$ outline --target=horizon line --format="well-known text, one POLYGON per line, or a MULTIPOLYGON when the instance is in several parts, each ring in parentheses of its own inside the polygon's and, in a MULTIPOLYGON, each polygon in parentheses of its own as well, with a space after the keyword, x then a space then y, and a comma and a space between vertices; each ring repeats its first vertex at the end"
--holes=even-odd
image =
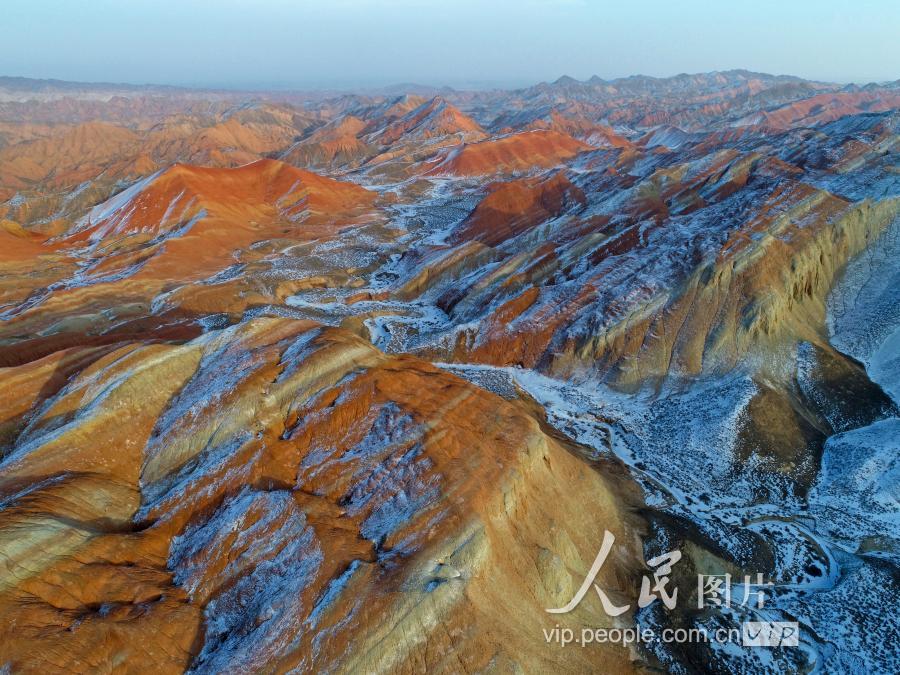
POLYGON ((461 81, 454 84, 437 84, 412 81, 398 81, 386 83, 351 84, 338 81, 331 83, 289 83, 285 82, 232 84, 214 83, 118 82, 100 80, 70 80, 54 77, 31 77, 24 75, 0 74, 0 80, 22 80, 36 83, 78 85, 93 87, 149 89, 153 88, 216 93, 334 93, 377 92, 390 89, 415 88, 460 92, 471 91, 518 90, 543 85, 552 85, 568 79, 583 85, 595 80, 607 83, 614 83, 632 79, 665 80, 704 75, 735 73, 743 73, 773 78, 787 78, 818 84, 852 86, 883 85, 892 83, 900 80, 854 80, 850 81, 813 79, 787 73, 772 73, 742 68, 731 69, 690 72, 681 72, 663 76, 647 75, 640 73, 611 78, 603 78, 596 74, 583 79, 564 74, 554 79, 528 80, 532 84, 515 84, 509 80, 505 83, 492 79, 461 81))

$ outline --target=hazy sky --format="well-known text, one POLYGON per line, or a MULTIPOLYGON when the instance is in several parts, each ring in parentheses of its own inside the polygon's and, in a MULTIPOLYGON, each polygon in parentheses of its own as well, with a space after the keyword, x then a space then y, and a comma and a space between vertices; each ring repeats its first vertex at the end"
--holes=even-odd
POLYGON ((583 79, 595 74, 608 78, 639 73, 660 76, 689 72, 742 68, 828 80, 865 82, 900 78, 900 0, 723 0, 703 2, 691 0, 495 0, 55 0, 1 0, 0 7, 0 74, 75 80, 241 87, 347 87, 409 82, 458 86, 528 84, 566 74, 583 79))

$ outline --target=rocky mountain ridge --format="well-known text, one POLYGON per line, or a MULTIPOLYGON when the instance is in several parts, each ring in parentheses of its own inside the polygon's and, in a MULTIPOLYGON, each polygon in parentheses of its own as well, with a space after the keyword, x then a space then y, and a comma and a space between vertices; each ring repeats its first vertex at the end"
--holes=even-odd
POLYGON ((896 246, 900 198, 900 115, 895 85, 853 88, 735 71, 692 76, 555 82, 515 91, 301 97, 147 91, 100 100, 98 91, 0 103, 0 547, 1 664, 15 672, 92 672, 97 670, 358 672, 593 671, 750 672, 896 669, 873 627, 896 632, 897 622, 873 588, 896 592, 900 512, 896 498, 897 347, 896 246), (799 621, 803 648, 770 652, 717 644, 563 647, 545 638, 551 628, 724 628, 760 619, 799 621), (744 608, 696 611, 696 573, 764 574, 774 587, 766 613, 744 608), (636 606, 648 560, 675 548, 685 555, 672 577, 682 601, 677 610, 636 606), (569 615, 546 614, 567 602, 591 568, 606 529, 618 542, 595 582, 625 613, 612 618, 593 593, 569 615))

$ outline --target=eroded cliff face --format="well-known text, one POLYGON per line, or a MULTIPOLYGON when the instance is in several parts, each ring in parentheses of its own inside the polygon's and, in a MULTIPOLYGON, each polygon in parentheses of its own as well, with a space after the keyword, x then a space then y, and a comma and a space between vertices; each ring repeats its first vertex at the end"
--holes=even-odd
POLYGON ((566 341, 560 353, 553 355, 547 370, 562 377, 587 368, 609 371, 614 381, 623 386, 638 386, 649 379, 675 375, 727 372, 737 366, 749 354, 778 349, 799 340, 824 341, 825 300, 836 276, 846 263, 875 240, 900 212, 900 199, 852 206, 823 194, 806 198, 814 204, 801 203, 786 210, 775 222, 749 226, 735 241, 728 241, 721 255, 696 269, 680 286, 661 296, 653 297, 605 331, 586 339, 566 341))
MULTIPOLYGON (((314 669, 323 663, 340 672, 548 668, 555 660, 541 633, 547 608, 565 604, 593 561, 598 534, 608 528, 621 543, 599 580, 620 597, 631 597, 634 573, 640 567, 639 522, 628 512, 638 493, 621 470, 593 468, 564 444, 545 434, 526 409, 412 357, 388 357, 350 333, 298 320, 258 319, 180 344, 127 343, 105 348, 77 348, 5 371, 4 419, 10 432, 0 467, 0 538, 5 561, 0 588, 3 623, 0 642, 6 663, 18 672, 87 672, 119 663, 133 670, 314 669)), ((617 671, 632 669, 628 650, 598 647, 580 652, 566 667, 574 672, 599 664, 617 671)), ((591 602, 561 623, 609 622, 591 602)))

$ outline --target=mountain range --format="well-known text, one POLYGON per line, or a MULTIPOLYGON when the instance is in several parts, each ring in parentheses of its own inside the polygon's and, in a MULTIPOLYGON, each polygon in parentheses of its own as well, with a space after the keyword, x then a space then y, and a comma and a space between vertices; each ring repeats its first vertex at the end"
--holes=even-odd
POLYGON ((900 301, 900 81, 858 87, 736 70, 661 78, 561 79, 520 89, 460 90, 410 86, 360 92, 250 92, 0 78, 0 568, 0 665, 12 672, 288 672, 898 672, 900 620, 889 599, 900 592, 900 301), (559 644, 552 630, 738 630, 747 621, 797 622, 801 646, 768 649, 708 641, 559 644), (739 604, 699 607, 698 574, 766 579, 766 609, 739 604), (682 557, 666 578, 680 593, 674 610, 638 594, 654 559, 677 549, 682 557), (592 581, 622 613, 613 616, 592 591, 571 612, 559 613, 589 575, 607 531, 617 542, 592 581))

